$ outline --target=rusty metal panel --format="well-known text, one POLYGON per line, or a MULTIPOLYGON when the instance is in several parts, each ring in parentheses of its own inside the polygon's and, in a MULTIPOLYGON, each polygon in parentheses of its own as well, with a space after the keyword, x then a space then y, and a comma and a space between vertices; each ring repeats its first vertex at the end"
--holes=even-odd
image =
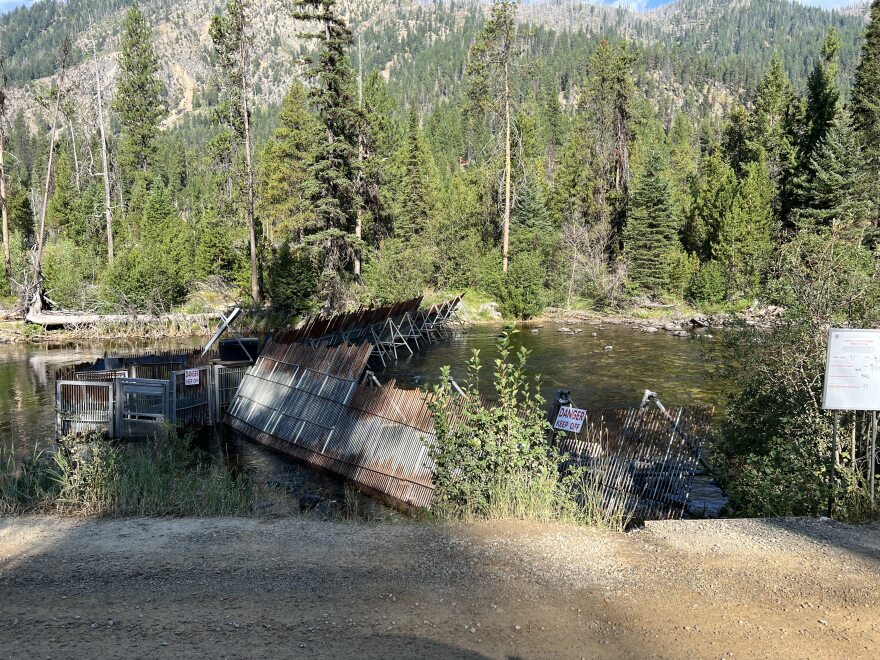
MULTIPOLYGON (((434 438, 433 421, 428 405, 429 395, 418 391, 395 389, 393 382, 380 387, 358 385, 372 352, 371 345, 311 346, 272 341, 245 376, 227 416, 227 423, 253 440, 415 507, 429 507, 433 494, 432 467, 426 447, 434 438)), ((376 313, 361 311, 361 318, 375 318, 376 313)))

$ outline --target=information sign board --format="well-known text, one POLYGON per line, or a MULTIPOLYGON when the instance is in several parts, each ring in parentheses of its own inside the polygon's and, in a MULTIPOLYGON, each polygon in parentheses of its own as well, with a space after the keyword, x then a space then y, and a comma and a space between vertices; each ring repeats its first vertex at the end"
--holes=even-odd
POLYGON ((586 417, 586 410, 569 407, 561 407, 554 424, 555 429, 574 433, 578 433, 582 430, 583 423, 586 417))
POLYGON ((823 392, 823 408, 831 410, 843 410, 876 411, 880 410, 880 330, 862 329, 844 329, 830 328, 829 333, 825 378, 823 392))

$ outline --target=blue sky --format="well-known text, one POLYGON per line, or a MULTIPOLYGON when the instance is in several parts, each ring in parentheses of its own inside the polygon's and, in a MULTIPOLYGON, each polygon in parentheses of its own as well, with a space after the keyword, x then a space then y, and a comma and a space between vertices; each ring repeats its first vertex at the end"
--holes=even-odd
MULTIPOLYGON (((650 8, 666 4, 672 0, 605 0, 605 4, 624 4, 640 8, 650 8)), ((819 6, 829 8, 847 6, 854 4, 856 0, 800 0, 805 4, 819 6)), ((29 5, 34 0, 0 0, 0 13, 8 11, 18 6, 25 4, 29 5)), ((596 0, 597 4, 602 2, 602 0, 596 0)))

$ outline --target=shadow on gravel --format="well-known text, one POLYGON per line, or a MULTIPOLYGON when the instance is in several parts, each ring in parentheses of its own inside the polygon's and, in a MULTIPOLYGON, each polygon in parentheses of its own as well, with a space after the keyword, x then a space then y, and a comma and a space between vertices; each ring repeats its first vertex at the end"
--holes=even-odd
POLYGON ((876 522, 858 525, 850 525, 825 518, 768 518, 754 521, 777 531, 800 536, 821 547, 834 548, 868 560, 880 566, 880 522, 876 522))

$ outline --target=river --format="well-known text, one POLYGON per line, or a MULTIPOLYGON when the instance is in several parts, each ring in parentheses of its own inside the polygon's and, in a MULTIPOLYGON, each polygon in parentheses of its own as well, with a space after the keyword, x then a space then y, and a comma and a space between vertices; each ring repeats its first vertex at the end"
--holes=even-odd
MULTIPOLYGON (((551 400, 559 389, 570 390, 574 404, 587 408, 638 405, 645 389, 654 390, 665 405, 719 402, 721 383, 712 377, 712 366, 702 358, 704 343, 712 340, 680 338, 665 332, 649 333, 623 325, 589 326, 569 326, 583 332, 567 334, 558 332, 558 326, 550 323, 544 327, 526 326, 513 336, 514 347, 525 346, 530 353, 526 370, 532 375, 541 375, 541 389, 544 397, 551 400)), ((158 350, 201 345, 202 338, 155 342, 109 342, 60 346, 24 345, 0 345, 0 446, 20 454, 49 445, 54 435, 55 371, 61 366, 93 360, 107 353, 158 350)), ((450 340, 430 346, 413 356, 404 357, 376 376, 383 382, 394 377, 402 387, 427 386, 437 381, 442 365, 451 365, 453 378, 464 381, 467 361, 477 348, 484 366, 482 383, 490 383, 500 326, 476 326, 456 332, 450 340)), ((233 438, 227 442, 237 464, 260 472, 268 481, 277 481, 298 492, 333 492, 339 489, 333 478, 296 465, 258 446, 233 438)))

